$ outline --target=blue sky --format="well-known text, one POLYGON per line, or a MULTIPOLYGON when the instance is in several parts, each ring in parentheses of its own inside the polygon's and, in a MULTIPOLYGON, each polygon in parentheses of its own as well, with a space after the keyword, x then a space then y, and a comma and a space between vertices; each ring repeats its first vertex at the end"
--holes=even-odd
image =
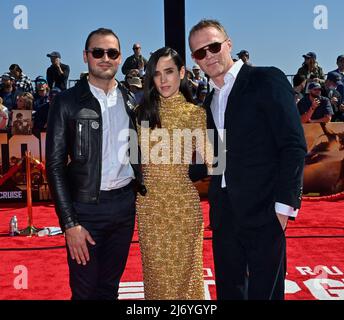
MULTIPOLYGON (((164 33, 163 0, 132 0, 128 1, 108 0, 87 1, 75 0, 61 0, 57 1, 45 0, 0 0, 0 33, 1 37, 0 56, 0 73, 6 72, 10 64, 18 63, 26 74, 34 79, 38 75, 45 75, 46 69, 50 64, 50 60, 46 56, 47 52, 58 51, 62 54, 62 62, 70 65, 71 69, 70 79, 77 79, 81 71, 86 71, 87 67, 82 61, 82 52, 86 38, 89 32, 99 27, 110 27, 120 36, 123 58, 132 54, 132 45, 136 42, 140 43, 145 57, 149 57, 149 52, 164 46, 164 33), (17 30, 13 24, 17 14, 13 13, 16 5, 25 5, 28 13, 28 29, 17 30)), ((256 1, 210 0, 186 0, 186 36, 191 27, 202 18, 214 18, 223 23, 233 41, 233 56, 242 49, 247 49, 250 53, 253 65, 273 65, 279 67, 287 74, 294 74, 303 61, 302 55, 309 51, 316 52, 320 64, 326 73, 334 69, 337 55, 344 54, 344 44, 343 40, 344 22, 343 18, 344 0, 291 0, 285 1, 263 0, 256 1), (324 5, 328 12, 328 29, 316 30, 313 23, 319 14, 314 13, 314 8, 318 5, 324 5)), ((189 50, 187 46, 187 66, 192 66, 189 50)), ((124 78, 120 71, 118 79, 124 78)))

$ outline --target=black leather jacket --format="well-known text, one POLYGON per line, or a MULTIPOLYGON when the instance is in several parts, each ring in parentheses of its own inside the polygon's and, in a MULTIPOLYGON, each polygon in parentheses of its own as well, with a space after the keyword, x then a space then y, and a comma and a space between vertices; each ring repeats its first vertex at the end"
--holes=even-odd
MULTIPOLYGON (((78 225, 78 219, 73 206, 73 201, 88 203, 97 203, 100 191, 102 163, 102 125, 101 108, 99 102, 91 93, 86 76, 72 88, 56 96, 49 112, 46 141, 46 169, 49 186, 55 205, 61 228, 64 230, 78 225)), ((119 84, 119 88, 122 93, 126 110, 129 116, 129 128, 137 130, 134 110, 135 102, 124 87, 119 84)), ((135 174, 137 191, 144 195, 146 191, 143 183, 139 157, 138 162, 131 164, 135 174)), ((135 147, 140 151, 136 142, 135 147)), ((132 142, 129 147, 133 148, 132 142)))

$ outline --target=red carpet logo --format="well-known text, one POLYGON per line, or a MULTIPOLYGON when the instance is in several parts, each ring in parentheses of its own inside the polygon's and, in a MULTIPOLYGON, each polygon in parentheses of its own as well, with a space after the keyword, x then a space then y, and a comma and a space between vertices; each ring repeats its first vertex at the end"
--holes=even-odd
POLYGON ((313 270, 310 266, 300 267, 294 267, 298 272, 300 276, 297 278, 303 278, 308 277, 309 279, 298 282, 287 279, 285 283, 286 286, 285 289, 286 294, 294 295, 303 291, 302 286, 309 291, 314 298, 318 300, 344 300, 344 274, 338 267, 334 266, 331 267, 318 265, 313 270), (330 279, 329 276, 338 276, 338 279, 330 279), (313 278, 309 278, 310 276, 313 278))

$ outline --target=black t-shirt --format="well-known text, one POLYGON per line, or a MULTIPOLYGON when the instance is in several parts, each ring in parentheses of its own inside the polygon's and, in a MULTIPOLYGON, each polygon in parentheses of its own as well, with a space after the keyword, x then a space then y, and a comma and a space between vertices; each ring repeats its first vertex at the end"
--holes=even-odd
MULTIPOLYGON (((333 115, 333 110, 329 99, 323 96, 319 97, 320 101, 320 105, 316 108, 312 115, 311 120, 315 120, 320 119, 327 115, 333 115)), ((297 105, 300 115, 302 115, 306 113, 310 108, 312 104, 312 102, 309 97, 309 94, 308 94, 302 98, 298 103, 297 105)))
POLYGON ((67 81, 69 76, 70 70, 69 66, 61 63, 60 65, 63 72, 63 76, 58 71, 57 67, 55 65, 51 65, 47 70, 47 79, 48 85, 51 89, 55 87, 56 87, 62 90, 62 91, 67 89, 67 81))

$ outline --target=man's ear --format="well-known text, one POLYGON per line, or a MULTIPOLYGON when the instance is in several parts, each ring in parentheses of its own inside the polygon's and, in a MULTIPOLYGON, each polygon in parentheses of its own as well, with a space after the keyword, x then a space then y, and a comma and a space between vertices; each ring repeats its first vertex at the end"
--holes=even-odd
POLYGON ((228 45, 230 52, 232 51, 232 42, 230 38, 228 38, 226 42, 227 46, 228 45))
POLYGON ((83 53, 83 57, 84 63, 88 63, 88 60, 87 53, 84 49, 83 53))

